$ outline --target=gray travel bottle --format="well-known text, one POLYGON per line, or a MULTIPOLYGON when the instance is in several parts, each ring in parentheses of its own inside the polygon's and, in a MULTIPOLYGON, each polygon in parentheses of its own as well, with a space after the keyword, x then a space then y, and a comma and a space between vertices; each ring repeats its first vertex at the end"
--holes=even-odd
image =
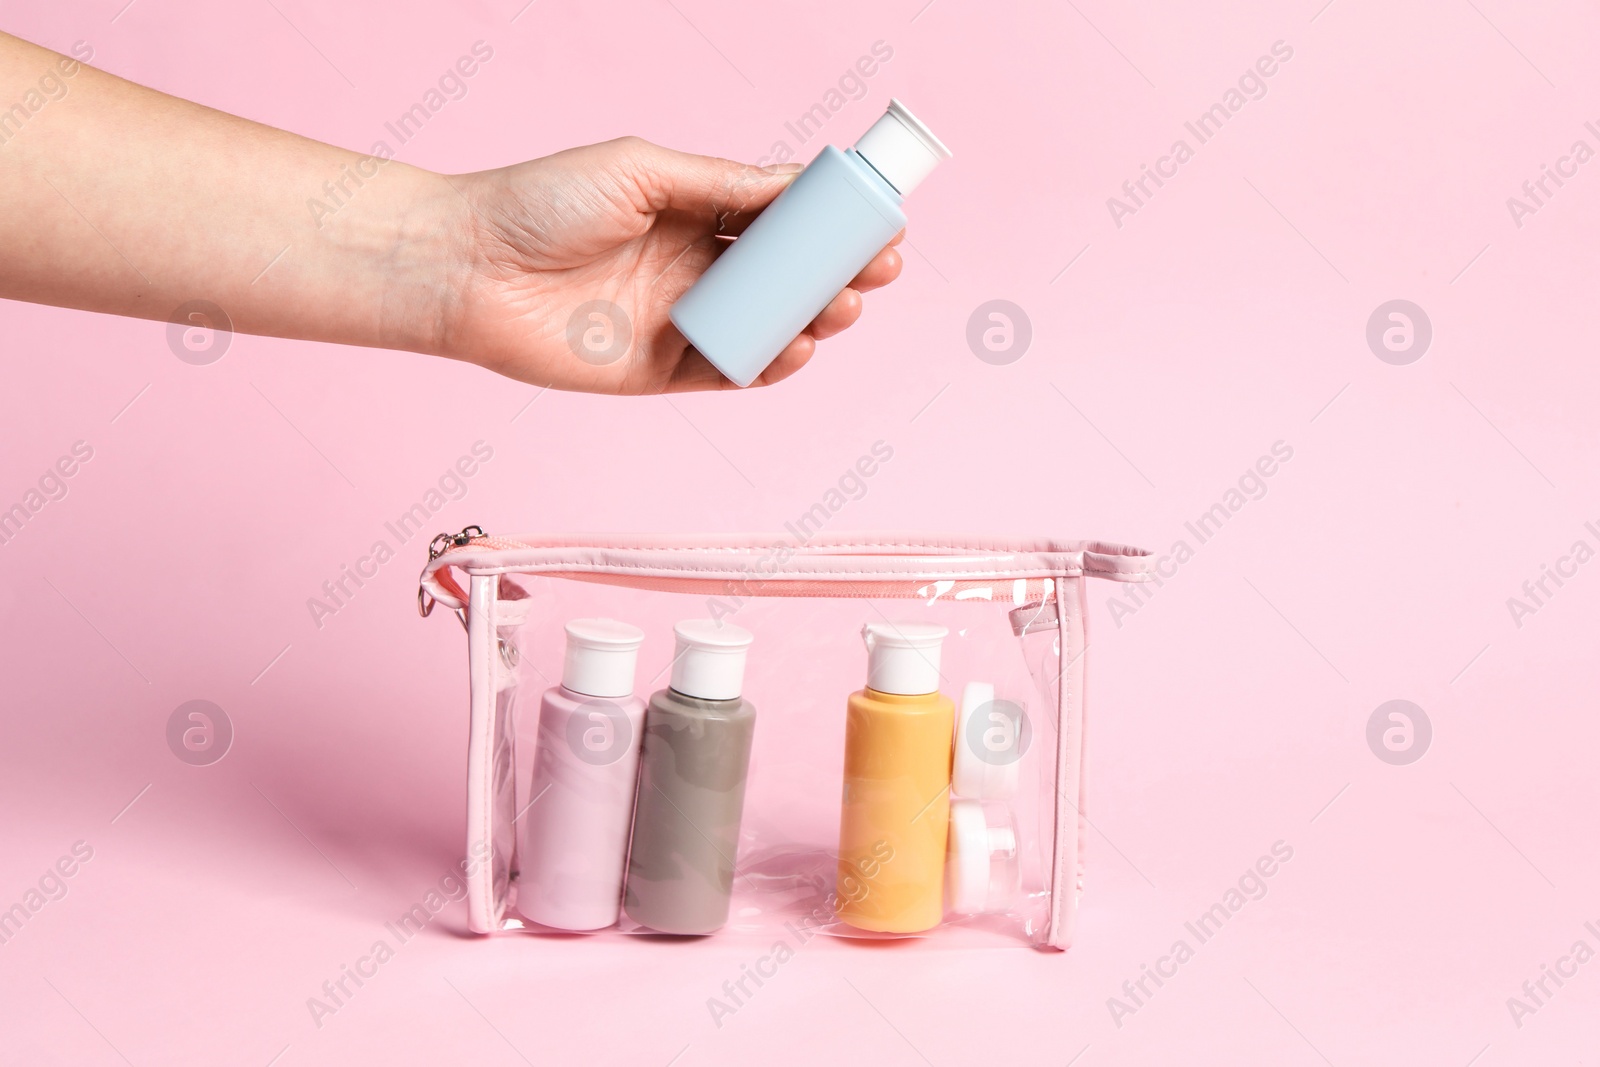
POLYGON ((629 919, 655 931, 674 934, 708 934, 722 927, 728 918, 756 710, 741 697, 745 659, 753 635, 738 627, 709 620, 688 620, 675 625, 676 651, 669 687, 653 695, 647 708, 623 907, 629 919))

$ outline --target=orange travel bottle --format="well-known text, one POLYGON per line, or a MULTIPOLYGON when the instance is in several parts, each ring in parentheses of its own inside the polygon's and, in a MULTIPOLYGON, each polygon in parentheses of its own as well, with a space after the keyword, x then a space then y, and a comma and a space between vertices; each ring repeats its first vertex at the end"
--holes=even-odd
POLYGON ((891 933, 912 933, 932 928, 942 921, 954 720, 954 703, 938 691, 940 650, 947 628, 925 623, 868 623, 863 632, 869 659, 867 687, 848 698, 836 913, 840 921, 862 930, 891 933))

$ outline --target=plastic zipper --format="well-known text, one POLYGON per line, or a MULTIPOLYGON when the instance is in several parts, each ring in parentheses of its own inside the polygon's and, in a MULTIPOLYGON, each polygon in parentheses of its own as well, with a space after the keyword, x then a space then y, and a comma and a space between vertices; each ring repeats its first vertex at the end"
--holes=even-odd
MULTIPOLYGON (((985 601, 1008 599, 1004 590, 1005 583, 1012 586, 1010 598, 1017 606, 1034 605, 1049 601, 1054 594, 1053 579, 1041 578, 1002 580, 983 579, 971 580, 933 578, 901 596, 931 602, 943 599, 977 599, 985 601), (1035 589, 1034 582, 1043 583, 1043 588, 1035 589)), ((486 548, 495 551, 534 547, 519 540, 489 536, 478 524, 470 524, 457 533, 441 532, 429 544, 429 563, 442 556, 464 548, 486 548)), ((876 587, 858 591, 850 591, 850 583, 829 583, 825 596, 840 598, 876 598, 895 595, 876 587)), ((429 617, 436 601, 424 586, 419 585, 417 602, 420 616, 429 617)), ((465 627, 464 612, 458 611, 465 627)), ((749 595, 737 593, 730 591, 730 596, 749 595)))

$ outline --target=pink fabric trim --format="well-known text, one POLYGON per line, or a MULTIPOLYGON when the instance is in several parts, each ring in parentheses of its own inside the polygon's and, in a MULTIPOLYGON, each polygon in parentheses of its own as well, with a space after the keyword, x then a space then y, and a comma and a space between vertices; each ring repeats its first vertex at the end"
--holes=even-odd
MULTIPOLYGON (((467 800, 467 856, 479 855, 480 844, 493 848, 493 791, 492 777, 497 691, 493 674, 497 658, 496 583, 493 578, 479 577, 470 582, 474 609, 468 615, 470 694, 467 800)), ((467 879, 468 928, 475 933, 490 933, 499 929, 501 919, 493 884, 494 873, 492 860, 484 860, 467 879)))
MULTIPOLYGON (((484 537, 444 553, 425 567, 420 581, 426 594, 453 609, 463 606, 451 569, 472 575, 511 573, 581 573, 605 577, 616 584, 648 584, 653 579, 703 583, 707 592, 721 591, 727 582, 790 583, 948 581, 996 581, 1088 575, 1121 581, 1144 581, 1150 578, 1153 557, 1144 550, 1104 542, 946 537, 892 534, 819 537, 800 546, 755 535, 682 538, 644 535, 579 536, 558 538, 484 537), (788 553, 782 564, 775 561, 781 550, 788 553)), ((747 595, 763 595, 752 588, 747 595)))

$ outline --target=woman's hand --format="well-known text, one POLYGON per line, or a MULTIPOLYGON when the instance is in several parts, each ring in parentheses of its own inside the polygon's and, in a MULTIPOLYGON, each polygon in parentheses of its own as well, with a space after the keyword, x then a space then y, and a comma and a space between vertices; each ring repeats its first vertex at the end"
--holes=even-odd
MULTIPOLYGON (((460 277, 447 280, 441 313, 441 352, 526 382, 569 390, 633 394, 733 387, 670 323, 668 310, 714 260, 723 246, 791 182, 799 166, 768 169, 665 149, 633 137, 562 152, 508 168, 449 178, 464 202, 460 215, 466 236, 457 242, 465 262, 460 277), (625 347, 611 343, 616 332, 632 335, 625 347)), ((893 246, 884 249, 770 365, 754 384, 772 384, 796 372, 812 357, 817 342, 848 328, 862 313, 861 293, 891 282, 900 273, 902 258, 893 246)))
MULTIPOLYGON (((49 102, 0 133, 0 297, 187 323, 186 309, 202 303, 222 330, 423 352, 467 360, 538 386, 611 393, 650 393, 731 386, 671 325, 667 312, 737 233, 791 181, 797 168, 770 170, 667 150, 632 137, 580 148, 498 170, 447 178, 381 154, 366 157, 176 99, 0 33, 0 100, 20 100, 49 88, 49 102)), ((861 312, 861 292, 896 278, 902 261, 892 246, 879 254, 757 380, 766 385, 792 374, 810 358, 817 342, 851 325, 861 312)))

